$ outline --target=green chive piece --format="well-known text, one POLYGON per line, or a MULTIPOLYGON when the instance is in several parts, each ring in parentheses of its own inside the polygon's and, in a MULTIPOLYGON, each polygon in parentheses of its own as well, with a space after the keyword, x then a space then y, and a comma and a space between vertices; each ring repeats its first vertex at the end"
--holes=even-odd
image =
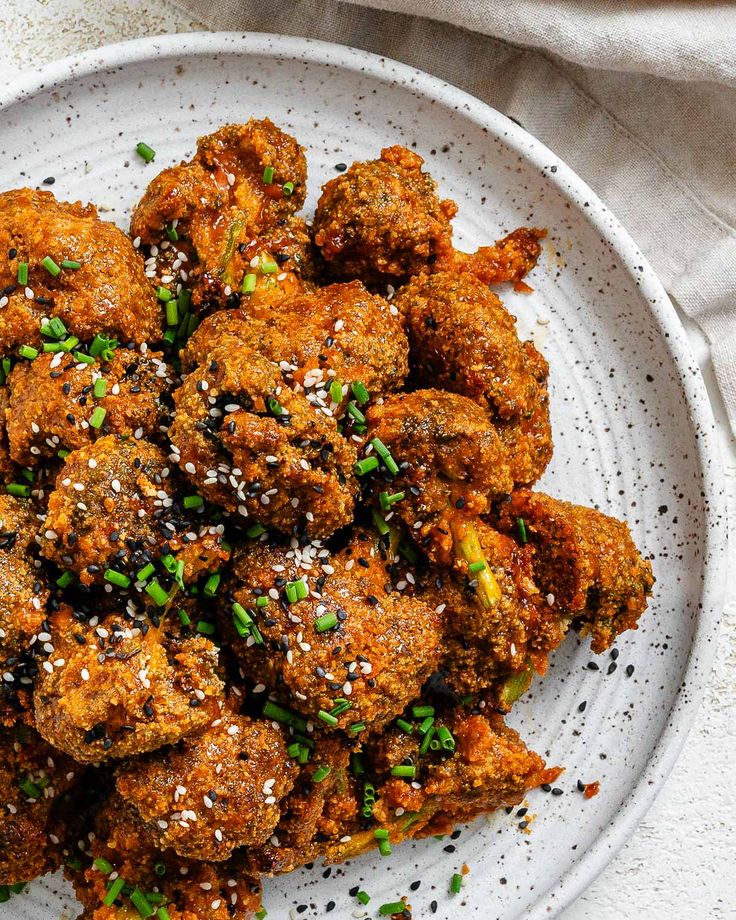
POLYGON ((18 262, 17 280, 19 285, 26 286, 28 282, 29 266, 27 262, 18 262))
POLYGON ((357 777, 365 774, 365 766, 363 756, 361 753, 352 753, 350 756, 350 769, 353 776, 357 777))
POLYGON ((139 570, 136 577, 138 581, 145 581, 155 572, 155 567, 152 563, 148 563, 148 564, 139 570))
POLYGON ((315 629, 318 633, 323 633, 333 628, 338 625, 338 620, 337 615, 333 612, 329 612, 317 618, 314 623, 315 629))
POLYGON ((360 721, 350 724, 348 727, 348 733, 352 735, 356 735, 360 733, 366 729, 366 724, 364 721, 360 721))
POLYGON ((157 920, 172 920, 169 912, 165 906, 162 906, 158 908, 156 916, 157 916, 157 920))
POLYGON ((107 875, 111 874, 114 870, 113 865, 107 860, 103 858, 98 858, 93 861, 94 867, 100 871, 107 875))
POLYGON ((176 228, 173 224, 169 224, 165 226, 165 230, 167 237, 171 242, 175 242, 179 240, 179 235, 176 228))
POLYGON ((275 261, 271 260, 263 260, 261 264, 261 272, 264 274, 272 274, 276 273, 279 269, 278 265, 275 261))
POLYGON ((125 880, 121 877, 119 877, 113 881, 103 901, 103 904, 108 907, 112 906, 122 891, 125 886, 125 880))
POLYGON ((517 518, 517 523, 519 532, 520 540, 522 544, 526 544, 528 538, 526 526, 525 522, 522 517, 517 518))
POLYGON ((366 905, 370 902, 371 898, 365 891, 361 890, 356 893, 356 898, 361 904, 366 905))
POLYGON ((358 408, 355 402, 350 402, 347 407, 347 411, 357 422, 362 423, 366 423, 366 418, 364 414, 358 408))
POLYGON ((339 404, 342 400, 343 396, 342 389, 342 384, 337 379, 333 379, 330 384, 330 388, 329 389, 331 401, 339 404))
POLYGON ((204 635, 213 635, 215 632, 215 625, 212 623, 203 620, 199 620, 196 626, 196 631, 204 635))
POLYGON ((379 495, 380 504, 383 510, 389 511, 392 505, 405 498, 405 492, 399 492, 391 494, 383 490, 379 495))
POLYGON ((294 189, 294 183, 290 181, 285 183, 282 187, 283 193, 288 197, 293 193, 294 189))
POLYGON ((290 603, 294 603, 307 597, 309 593, 309 590, 304 580, 300 579, 295 581, 286 583, 285 592, 290 603))
POLYGON ((192 495, 190 496, 185 496, 183 501, 183 505, 185 509, 195 509, 200 508, 204 506, 204 501, 202 497, 198 495, 192 495))
POLYGON ((94 358, 92 356, 79 351, 73 351, 73 357, 77 363, 91 365, 95 363, 94 358))
POLYGON ((18 497, 22 497, 26 498, 30 496, 31 492, 31 487, 30 485, 14 483, 10 483, 5 487, 8 494, 18 497))
POLYGON ((42 259, 41 264, 53 277, 57 277, 61 273, 61 269, 57 263, 49 256, 47 256, 42 259))
POLYGON ((270 700, 264 705, 263 712, 264 717, 290 726, 301 732, 306 732, 307 722, 303 717, 285 708, 270 700))
POLYGON ((63 322, 57 317, 53 317, 46 323, 41 325, 40 331, 42 336, 49 338, 59 339, 68 332, 63 322))
POLYGON ((426 734, 432 727, 434 723, 434 716, 427 716, 421 723, 418 727, 419 734, 426 734))
POLYGON ((354 466, 354 470, 357 476, 362 476, 378 468, 379 464, 379 459, 374 455, 359 460, 354 466))
POLYGON ((67 867, 74 871, 78 871, 82 866, 81 860, 75 858, 67 860, 66 865, 67 867))
POLYGON ((252 293, 256 289, 257 277, 256 273, 248 273, 244 276, 241 289, 243 293, 252 293))
POLYGON ((255 539, 265 533, 266 533, 266 529, 260 524, 252 524, 246 531, 246 535, 251 539, 255 539))
POLYGON ((469 564, 468 568, 471 573, 476 573, 482 571, 487 567, 485 561, 481 560, 469 564))
POLYGON ((162 286, 157 287, 156 295, 159 301, 166 302, 172 300, 173 296, 172 292, 168 289, 162 286))
POLYGON ((420 755, 426 754, 429 749, 435 734, 435 730, 432 726, 424 735, 423 739, 420 746, 419 751, 420 755))
POLYGON ((74 581, 75 577, 71 571, 68 570, 62 573, 62 574, 56 581, 57 586, 63 589, 67 587, 74 581))
POLYGON ((108 411, 102 407, 98 406, 94 410, 89 420, 89 425, 98 430, 102 425, 108 411))
POLYGON ((338 719, 330 713, 329 713, 324 710, 319 710, 318 714, 318 718, 324 722, 329 725, 334 726, 338 724, 338 719))
POLYGON ((460 893, 462 887, 463 881, 462 875, 458 873, 454 873, 451 879, 450 886, 450 891, 452 894, 456 894, 460 893))
POLYGON ((221 575, 218 571, 210 576, 205 583, 203 591, 205 596, 210 598, 214 597, 217 593, 221 579, 221 575))
POLYGON ((265 908, 261 908, 254 914, 255 920, 265 920, 267 915, 267 911, 265 908))
POLYGON ((263 180, 264 184, 271 184, 273 181, 275 171, 273 166, 265 166, 263 173, 263 180))
POLYGON ((261 595, 256 600, 256 607, 263 608, 269 605, 269 596, 261 595))
POLYGON ((156 154, 154 149, 144 142, 139 142, 136 146, 136 151, 143 160, 147 163, 153 162, 156 154))
POLYGON ((312 783, 319 783, 323 781, 331 772, 331 768, 326 765, 322 765, 315 770, 312 776, 312 783))
POLYGON ((351 384, 351 389, 353 394, 356 398, 360 406, 366 405, 370 398, 368 390, 362 382, 356 381, 351 384))
POLYGON ((280 416, 284 413, 284 409, 279 402, 275 397, 269 397, 267 400, 267 406, 269 410, 272 414, 276 416, 280 416))
POLYGON ((413 734, 414 727, 410 723, 403 719, 397 717, 396 724, 401 730, 407 734, 413 734))
POLYGON ((35 479, 35 475, 33 470, 26 468, 20 469, 20 474, 27 482, 33 483, 35 479))
POLYGON ((249 628, 254 622, 252 618, 242 605, 236 602, 232 606, 232 611, 234 615, 244 626, 249 628))
POLYGON ((42 794, 42 790, 39 786, 28 779, 25 779, 19 782, 19 787, 30 799, 39 799, 42 794))
POLYGON ((80 341, 78 337, 74 336, 69 336, 63 341, 59 342, 59 350, 63 352, 69 353, 78 345, 80 341))
POLYGON ((389 839, 389 830, 381 828, 376 828, 374 831, 374 839, 389 839))
MULTIPOLYGON (((392 849, 389 840, 380 840, 378 846, 379 851, 381 856, 385 857, 391 855, 392 849)), ((403 910, 404 906, 402 902, 399 910, 403 910)), ((398 911, 392 911, 389 913, 394 913, 398 911)))
POLYGON ((25 345, 21 345, 18 351, 20 357, 30 360, 33 360, 38 357, 39 351, 35 348, 31 346, 25 345))
POLYGON ((412 765, 399 765, 391 768, 390 772, 392 776, 415 779, 416 773, 416 767, 412 765))
POLYGON ((167 593, 156 579, 146 585, 145 590, 156 604, 158 606, 163 606, 168 602, 169 598, 167 593))
POLYGON ((371 514, 374 525, 377 529, 381 537, 385 536, 390 533, 390 527, 379 513, 375 509, 371 509, 371 514))
POLYGON ((119 344, 117 340, 101 334, 96 334, 88 350, 90 355, 97 357, 101 357, 106 361, 111 360, 112 352, 117 348, 119 344))
POLYGON ((379 907, 379 914, 383 915, 383 916, 403 913, 406 907, 406 902, 402 901, 390 902, 384 904, 379 907))
POLYGON ((94 397, 99 398, 103 398, 106 396, 107 388, 107 381, 103 378, 97 378, 94 383, 93 388, 93 393, 94 397))
POLYGON ((70 452, 67 448, 62 448, 57 452, 57 456, 61 459, 66 459, 67 456, 69 456, 70 452))
POLYGON ((129 577, 118 571, 111 569, 107 569, 104 574, 104 579, 112 584, 113 584, 124 589, 129 587, 131 581, 129 577))
POLYGON ((182 626, 191 626, 191 620, 188 614, 184 609, 180 609, 178 612, 179 619, 182 626))
POLYGON ((389 450, 378 437, 374 437, 371 442, 376 452, 382 459, 386 467, 391 474, 396 475, 399 471, 398 465, 392 456, 389 450))
POLYGON ((437 736, 443 749, 449 751, 455 751, 456 743, 454 737, 449 729, 445 726, 440 726, 437 730, 437 736))
POLYGON ((61 268, 68 270, 77 270, 82 267, 82 263, 76 260, 64 259, 61 263, 61 268))
POLYGON ((172 299, 165 303, 165 312, 166 322, 168 327, 174 327, 178 325, 179 321, 178 305, 176 300, 172 299))
POLYGON ((435 710, 433 706, 429 705, 414 705, 412 708, 412 715, 414 718, 421 719, 435 714, 435 710))
POLYGON ((335 700, 336 705, 330 710, 330 714, 337 717, 338 716, 352 708, 352 702, 344 698, 340 698, 335 700))
POLYGON ((145 918, 153 916, 155 911, 142 891, 137 887, 130 893, 130 899, 132 903, 136 908, 141 916, 145 918))

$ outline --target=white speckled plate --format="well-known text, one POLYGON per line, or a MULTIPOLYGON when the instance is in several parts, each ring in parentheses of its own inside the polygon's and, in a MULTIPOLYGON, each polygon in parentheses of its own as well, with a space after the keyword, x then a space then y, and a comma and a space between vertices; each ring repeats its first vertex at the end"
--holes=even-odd
MULTIPOLYGON (((533 334, 550 361, 556 453, 542 487, 564 498, 596 505, 629 521, 638 542, 651 556, 657 578, 656 596, 638 631, 617 642, 618 659, 603 655, 591 671, 588 645, 571 638, 555 656, 551 671, 516 708, 511 721, 537 751, 566 768, 557 797, 538 791, 530 797, 533 833, 519 831, 519 818, 502 813, 464 829, 457 839, 401 846, 390 859, 365 858, 327 871, 320 866, 265 884, 269 918, 362 916, 348 889, 359 884, 373 895, 368 916, 383 902, 408 894, 416 917, 494 918, 548 918, 570 903, 614 855, 643 815, 671 768, 695 714, 710 666, 725 573, 726 523, 712 416, 700 375, 678 319, 662 287, 628 235, 594 194, 552 153, 500 113, 439 80, 382 58, 326 44, 265 35, 203 34, 158 38, 118 45, 52 65, 0 93, 0 188, 39 184, 53 176, 58 197, 91 199, 124 227, 130 207, 157 170, 193 153, 195 138, 226 122, 268 115, 308 147, 312 206, 321 183, 335 174, 335 164, 375 156, 383 145, 402 142, 422 152, 444 195, 458 201, 457 239, 468 246, 491 241, 521 223, 548 227, 547 249, 532 277, 533 295, 505 294, 525 333, 533 334), (461 895, 448 895, 448 879, 465 863, 471 868, 461 895), (140 139, 157 150, 155 165, 146 167, 133 151, 140 139), (577 780, 601 782, 599 796, 587 801, 576 789, 577 780)), ((77 910, 62 881, 44 881, 0 908, 0 920, 43 920, 75 916, 77 910)))

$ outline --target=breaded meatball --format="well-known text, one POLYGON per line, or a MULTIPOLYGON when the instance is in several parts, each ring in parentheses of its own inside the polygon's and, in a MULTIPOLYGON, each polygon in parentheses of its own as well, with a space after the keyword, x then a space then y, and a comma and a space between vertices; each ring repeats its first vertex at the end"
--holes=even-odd
POLYGON ((75 450, 107 434, 143 437, 154 440, 161 436, 160 428, 166 417, 165 399, 173 385, 173 373, 159 353, 117 349, 109 362, 90 364, 77 362, 71 355, 44 354, 31 362, 19 362, 9 376, 10 403, 7 415, 7 429, 12 459, 21 465, 34 466, 57 455, 60 449, 75 450), (94 412, 101 408, 106 413, 100 426, 89 424, 94 412), (96 397, 94 385, 105 394, 96 397))
POLYGON ((163 749, 144 758, 129 761, 118 770, 116 781, 117 790, 140 818, 152 840, 162 849, 171 848, 180 856, 219 862, 228 858, 237 847, 262 845, 271 835, 280 817, 279 802, 292 788, 298 769, 288 757, 284 731, 270 722, 235 714, 226 706, 219 717, 202 733, 183 740, 173 749, 163 749))
POLYGON ((539 492, 519 490, 499 506, 498 527, 533 547, 533 577, 543 593, 548 594, 551 608, 560 616, 570 618, 583 635, 591 635, 593 651, 599 653, 607 649, 621 632, 635 628, 647 605, 654 581, 650 562, 642 557, 633 540, 627 524, 593 509, 558 500, 539 492))
POLYGON ((343 279, 357 278, 374 287, 422 273, 432 261, 445 256, 452 246, 450 221, 457 211, 456 203, 438 198, 436 184, 432 177, 421 169, 424 159, 401 145, 382 149, 379 160, 355 163, 345 172, 325 184, 318 202, 313 223, 314 240, 332 276, 343 279))
POLYGON ((330 727, 343 727, 356 734, 363 729, 377 729, 399 713, 437 667, 441 627, 439 615, 420 601, 395 594, 373 594, 374 584, 368 572, 370 560, 357 563, 351 552, 327 556, 315 545, 284 547, 258 542, 235 551, 231 579, 223 599, 222 622, 233 638, 231 646, 245 673, 272 689, 280 700, 310 719, 320 718, 330 727), (247 626, 249 618, 257 625, 255 633, 247 626), (266 598, 266 606, 259 606, 259 598, 266 598))
POLYGON ((522 343, 517 336, 514 317, 506 310, 497 296, 471 274, 440 273, 414 279, 395 296, 394 303, 405 317, 410 344, 413 373, 418 384, 431 385, 459 393, 478 403, 495 423, 508 450, 514 481, 527 484, 537 480, 551 458, 552 447, 547 388, 548 364, 531 342, 522 343))
POLYGON ((35 540, 38 524, 32 505, 28 501, 17 499, 8 495, 0 495, 0 609, 0 665, 5 665, 9 659, 14 660, 25 651, 32 637, 39 632, 46 615, 46 605, 49 594, 42 574, 34 563, 34 559, 37 555, 37 546, 35 540))
POLYGON ((306 190, 306 162, 303 150, 294 139, 267 119, 251 120, 245 124, 228 125, 200 139, 194 159, 163 171, 151 182, 132 216, 131 235, 149 248, 149 270, 166 284, 181 283, 195 287, 195 301, 224 301, 232 291, 240 291, 246 274, 262 275, 301 271, 308 261, 305 225, 291 222, 292 216, 303 206, 306 190), (172 261, 169 255, 173 248, 176 258, 172 261))
POLYGON ((103 583, 106 569, 124 570, 148 559, 141 554, 155 553, 177 533, 173 521, 177 513, 172 501, 174 487, 169 480, 169 460, 160 448, 145 441, 108 435, 71 453, 67 458, 56 479, 56 486, 49 499, 47 517, 41 531, 41 552, 44 557, 77 574, 83 584, 103 583))
POLYGON ((343 386, 346 398, 353 398, 349 384, 362 383, 372 397, 400 389, 408 372, 408 342, 400 321, 383 298, 369 293, 361 283, 335 284, 307 293, 282 299, 277 304, 249 303, 239 310, 219 311, 206 318, 189 341, 182 360, 186 370, 203 362, 212 350, 224 344, 251 350, 267 357, 275 363, 285 362, 292 367, 285 374, 285 379, 315 392, 328 407, 332 400, 327 391, 334 380, 343 386))
POLYGON ((97 333, 106 333, 126 342, 154 342, 161 338, 162 313, 152 289, 145 277, 142 260, 125 234, 113 224, 100 220, 93 205, 58 202, 50 192, 24 188, 0 194, 0 308, 0 350, 5 352, 21 344, 39 345, 43 340, 40 333, 42 317, 58 317, 69 331, 83 340, 92 339, 97 333), (42 263, 48 256, 53 262, 53 275, 42 263), (62 267, 64 259, 81 265, 76 269, 62 267), (21 265, 27 265, 27 283, 18 283, 25 270, 21 265))
POLYGON ((37 728, 45 739, 80 762, 96 763, 152 751, 206 728, 218 714, 223 685, 217 674, 217 649, 202 636, 180 641, 164 642, 157 629, 131 625, 123 616, 108 615, 101 624, 92 625, 80 620, 64 605, 51 619, 51 639, 55 650, 41 671, 34 698, 37 728))
POLYGON ((0 729, 0 886, 26 882, 57 868, 61 861, 61 853, 53 839, 54 809, 83 771, 67 757, 52 748, 28 725, 19 724, 13 727, 0 729))
POLYGON ((492 500, 510 492, 513 486, 502 443, 482 409, 466 397, 441 390, 419 390, 391 396, 368 411, 369 439, 373 448, 367 457, 375 457, 382 463, 374 474, 373 497, 383 495, 381 506, 384 512, 388 509, 410 529, 413 536, 432 557, 447 563, 452 557, 452 526, 465 516, 474 517, 488 510, 492 500), (384 460, 380 450, 388 450, 391 459, 384 460))
POLYGON ((170 433, 175 460, 204 497, 228 510, 287 532, 305 528, 316 537, 327 536, 351 521, 356 487, 353 469, 356 457, 354 448, 339 434, 335 420, 311 405, 306 396, 282 386, 280 366, 248 350, 236 350, 224 345, 210 353, 208 361, 190 374, 174 395, 176 414, 170 433))
POLYGON ((97 814, 89 852, 90 862, 84 869, 67 873, 74 885, 77 896, 85 908, 84 917, 90 920, 139 920, 148 908, 155 912, 162 904, 172 920, 251 920, 262 905, 260 883, 243 856, 239 855, 226 862, 217 863, 181 858, 171 850, 159 851, 153 846, 133 811, 119 795, 113 794, 97 814), (107 896, 116 878, 124 879, 126 884, 112 899, 107 896), (136 904, 143 906, 143 913, 136 904))

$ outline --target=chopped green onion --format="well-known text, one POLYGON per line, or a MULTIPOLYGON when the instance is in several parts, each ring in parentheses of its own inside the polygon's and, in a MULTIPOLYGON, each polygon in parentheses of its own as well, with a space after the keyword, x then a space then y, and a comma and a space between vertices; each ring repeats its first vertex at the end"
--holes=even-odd
POLYGON ((361 904, 366 905, 370 902, 371 898, 365 891, 361 890, 356 893, 356 898, 361 904))
POLYGON ((272 274, 277 272, 279 268, 278 264, 274 260, 269 260, 263 259, 261 265, 261 270, 263 274, 272 274))
POLYGON ((333 612, 329 612, 317 618, 314 623, 315 629, 318 633, 323 633, 333 628, 338 625, 338 620, 337 615, 333 612))
POLYGON ((331 771, 330 767, 326 765, 322 765, 315 770, 312 776, 312 782, 317 783, 321 782, 329 775, 331 771))
POLYGON ((93 861, 94 867, 100 871, 107 875, 111 874, 114 870, 113 865, 107 860, 103 858, 98 858, 93 861))
POLYGON ((69 336, 62 341, 58 343, 60 351, 68 353, 72 351, 78 345, 80 341, 78 337, 74 336, 69 336))
POLYGON ((482 571, 486 568, 486 564, 484 560, 480 560, 469 564, 468 568, 471 573, 476 573, 482 571))
POLYGON ((176 227, 171 224, 167 224, 165 228, 166 235, 171 242, 175 242, 179 240, 179 235, 176 227))
POLYGON ((138 581, 146 581, 155 571, 155 567, 152 563, 148 563, 148 564, 139 570, 136 577, 138 581))
POLYGON ((215 632, 215 625, 212 623, 203 620, 199 620, 196 626, 196 631, 204 635, 213 635, 215 632))
POLYGON ((70 452, 67 448, 62 448, 57 452, 57 456, 61 459, 65 459, 69 456, 70 452))
POLYGON ((90 355, 97 357, 101 357, 106 361, 111 360, 113 351, 118 347, 118 341, 101 334, 96 334, 88 350, 90 355))
POLYGON ((42 794, 42 790, 39 786, 28 779, 25 779, 19 782, 19 787, 30 799, 39 799, 42 794))
POLYGON ((172 345, 176 339, 177 333, 177 329, 173 328, 167 328, 163 335, 163 339, 167 344, 172 345))
POLYGON ((412 708, 412 715, 414 718, 421 719, 435 714, 435 710, 433 706, 429 705, 414 705, 412 708))
POLYGON ((337 717, 352 708, 352 702, 343 698, 335 700, 336 705, 330 710, 330 714, 337 717))
POLYGON ((284 412, 284 408, 275 397, 269 397, 267 400, 267 406, 269 410, 273 415, 277 416, 281 416, 284 412))
MULTIPOLYGON (((378 848, 381 856, 385 857, 391 855, 392 849, 389 840, 385 839, 386 840, 379 840, 378 848)), ((403 910, 404 906, 402 902, 400 910, 403 910)), ((397 911, 391 911, 392 914, 397 911)))
POLYGON ((241 289, 243 293, 251 293, 255 290, 257 281, 257 277, 255 273, 248 273, 244 276, 241 289))
POLYGON ((445 726, 440 726, 437 730, 437 736, 443 749, 450 751, 455 751, 456 743, 454 737, 449 729, 445 726))
POLYGON ((107 381, 103 378, 100 377, 95 380, 93 387, 93 393, 94 397, 99 398, 103 398, 106 396, 107 388, 107 381))
POLYGON ((378 468, 379 464, 379 459, 375 456, 369 456, 358 461, 354 466, 354 470, 357 476, 362 476, 378 468))
POLYGON ((424 735, 424 736, 419 749, 419 753, 422 755, 426 754, 429 749, 435 734, 435 730, 432 726, 424 735))
POLYGON ((388 534, 390 534, 391 530, 389 526, 386 522, 376 510, 372 508, 371 513, 373 522, 379 533, 382 537, 388 534))
POLYGON ((28 282, 29 266, 27 262, 18 262, 17 280, 19 285, 25 286, 28 282))
POLYGON ((307 725, 306 719, 270 700, 264 705, 263 712, 264 718, 270 719, 290 726, 298 731, 305 732, 307 725))
POLYGON ((265 166, 263 173, 263 182, 268 185, 272 183, 273 181, 275 171, 273 166, 265 166))
POLYGON ((111 569, 107 569, 104 574, 104 579, 112 584, 113 584, 124 589, 129 587, 131 581, 129 577, 118 571, 111 569))
POLYGON ((183 500, 183 505, 185 509, 195 509, 203 507, 204 501, 202 497, 198 495, 193 495, 189 496, 185 496, 183 500))
POLYGON ((347 411, 357 422, 362 423, 366 423, 366 418, 364 414, 358 408, 355 402, 350 402, 347 407, 347 411))
POLYGON ((351 384, 351 389, 358 402, 361 407, 368 402, 370 398, 368 390, 363 383, 359 381, 356 381, 351 384))
POLYGON ((376 828, 374 831, 374 839, 389 839, 389 830, 381 828, 376 828))
POLYGON ((156 293, 157 299, 163 302, 168 302, 172 300, 173 296, 172 292, 168 289, 162 286, 158 286, 156 293))
POLYGON ((167 593, 156 579, 155 579, 147 585, 146 584, 145 590, 158 606, 163 606, 168 602, 169 598, 167 593))
POLYGON ((251 539, 255 539, 265 533, 267 531, 263 525, 257 523, 250 526, 246 531, 246 535, 251 539))
POLYGON ((232 611, 235 617, 248 629, 252 626, 254 621, 250 615, 241 604, 235 602, 232 606, 232 611))
POLYGON ((392 456, 389 450, 378 437, 372 439, 371 443, 376 451, 383 460, 386 467, 391 474, 396 475, 399 471, 398 465, 392 456))
POLYGON ((292 604, 307 597, 309 592, 309 590, 305 582, 301 579, 295 581, 289 582, 285 585, 285 593, 288 601, 292 604))
POLYGON ((63 589, 69 586, 75 579, 75 574, 68 570, 62 573, 62 574, 56 581, 57 586, 63 589))
POLYGON ((401 730, 407 734, 413 734, 414 727, 410 723, 405 720, 401 718, 396 718, 396 724, 401 730))
POLYGON ((142 891, 137 887, 130 893, 130 899, 132 903, 136 908, 141 916, 145 918, 153 916, 155 911, 142 891))
POLYGON ((185 609, 180 609, 178 612, 178 616, 180 620, 181 625, 186 627, 191 625, 191 619, 185 609))
POLYGON ((329 725, 334 726, 338 724, 338 719, 330 713, 329 713, 324 710, 320 709, 318 712, 318 718, 324 722, 329 725))
POLYGON ((67 333, 67 329, 61 319, 57 317, 52 317, 46 324, 42 325, 40 331, 42 335, 48 338, 54 338, 58 339, 67 333))
POLYGON ((61 273, 61 269, 57 263, 49 256, 45 256, 41 263, 44 268, 54 277, 56 277, 61 273))
POLYGON ((366 729, 366 724, 364 721, 361 721, 350 724, 348 727, 348 734, 355 735, 360 733, 366 729))
POLYGON ((350 769, 353 776, 357 777, 365 774, 365 766, 362 753, 351 753, 350 758, 350 769))
POLYGON ((255 920, 265 920, 267 915, 267 911, 265 908, 261 908, 254 914, 255 920))
POLYGON ((18 497, 29 497, 31 493, 31 487, 30 485, 14 483, 10 483, 6 485, 6 490, 8 494, 18 497))
POLYGON ((152 162, 155 158, 155 150, 144 142, 139 142, 136 146, 136 151, 143 160, 147 163, 152 162))
POLYGON ((102 903, 107 907, 111 907, 122 891, 125 886, 125 880, 121 877, 119 877, 113 881, 102 903))
POLYGON ((338 380, 334 379, 330 382, 330 387, 329 389, 331 401, 335 403, 340 403, 343 397, 342 388, 342 384, 338 380))
POLYGON ((169 912, 165 906, 160 906, 157 911, 157 920, 172 920, 169 912))
POLYGON ((77 363, 81 363, 91 365, 95 363, 94 359, 91 355, 85 354, 79 351, 73 351, 73 357, 77 363))
POLYGON ((165 311, 166 322, 168 327, 174 327, 178 325, 179 321, 178 305, 176 300, 173 299, 166 302, 165 311))
POLYGON ((25 358, 29 360, 33 360, 38 357, 39 351, 35 348, 31 346, 25 345, 21 345, 18 351, 20 357, 25 358))
POLYGON ((525 522, 522 517, 517 518, 517 523, 519 532, 520 540, 522 544, 526 544, 528 539, 526 526, 525 522))
POLYGON ((405 492, 403 491, 391 494, 385 491, 380 493, 379 498, 381 506, 384 510, 390 510, 391 506, 405 498, 405 492))
POLYGON ((94 410, 89 419, 89 425, 98 430, 102 425, 107 414, 107 410, 100 406, 97 406, 94 410))
POLYGON ((35 474, 33 470, 27 468, 23 468, 20 470, 20 474, 27 482, 33 483, 35 479, 35 474))
POLYGON ((74 260, 68 259, 64 259, 61 263, 61 268, 69 270, 79 270, 82 266, 81 262, 74 260))
POLYGON ((285 183, 282 187, 283 193, 288 197, 293 193, 294 189, 294 183, 290 181, 285 183))
POLYGON ((269 596, 263 595, 256 598, 256 607, 262 608, 268 606, 269 602, 269 596))
POLYGON ((434 723, 434 716, 426 716, 418 727, 418 732, 421 734, 426 734, 432 727, 434 723))
POLYGON ((203 591, 204 595, 211 598, 216 596, 221 579, 221 574, 217 572, 210 575, 205 583, 203 591))
POLYGON ((462 886, 463 880, 462 875, 458 873, 454 873, 451 880, 450 885, 450 891, 452 894, 456 894, 460 893, 462 886))
POLYGON ((416 767, 412 765, 399 765, 391 768, 390 772, 392 776, 404 778, 415 778, 416 774, 416 767))

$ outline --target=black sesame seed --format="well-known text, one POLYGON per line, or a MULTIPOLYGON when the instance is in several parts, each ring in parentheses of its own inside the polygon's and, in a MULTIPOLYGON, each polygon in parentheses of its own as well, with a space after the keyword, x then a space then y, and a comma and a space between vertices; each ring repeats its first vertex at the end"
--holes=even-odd
POLYGON ((609 675, 615 672, 617 668, 617 663, 614 661, 612 661, 609 666, 607 670, 607 674, 609 675))
POLYGON ((599 666, 596 662, 592 661, 588 662, 587 667, 589 670, 596 671, 600 670, 599 666))
POLYGON ((555 796, 560 796, 564 794, 564 790, 558 787, 556 787, 552 789, 552 795, 555 796))
POLYGON ((578 708, 578 712, 582 713, 583 712, 584 712, 587 706, 587 701, 583 701, 579 704, 578 708))
POLYGON ((635 669, 633 665, 628 665, 626 668, 625 672, 627 676, 627 677, 631 677, 633 674, 635 669))

